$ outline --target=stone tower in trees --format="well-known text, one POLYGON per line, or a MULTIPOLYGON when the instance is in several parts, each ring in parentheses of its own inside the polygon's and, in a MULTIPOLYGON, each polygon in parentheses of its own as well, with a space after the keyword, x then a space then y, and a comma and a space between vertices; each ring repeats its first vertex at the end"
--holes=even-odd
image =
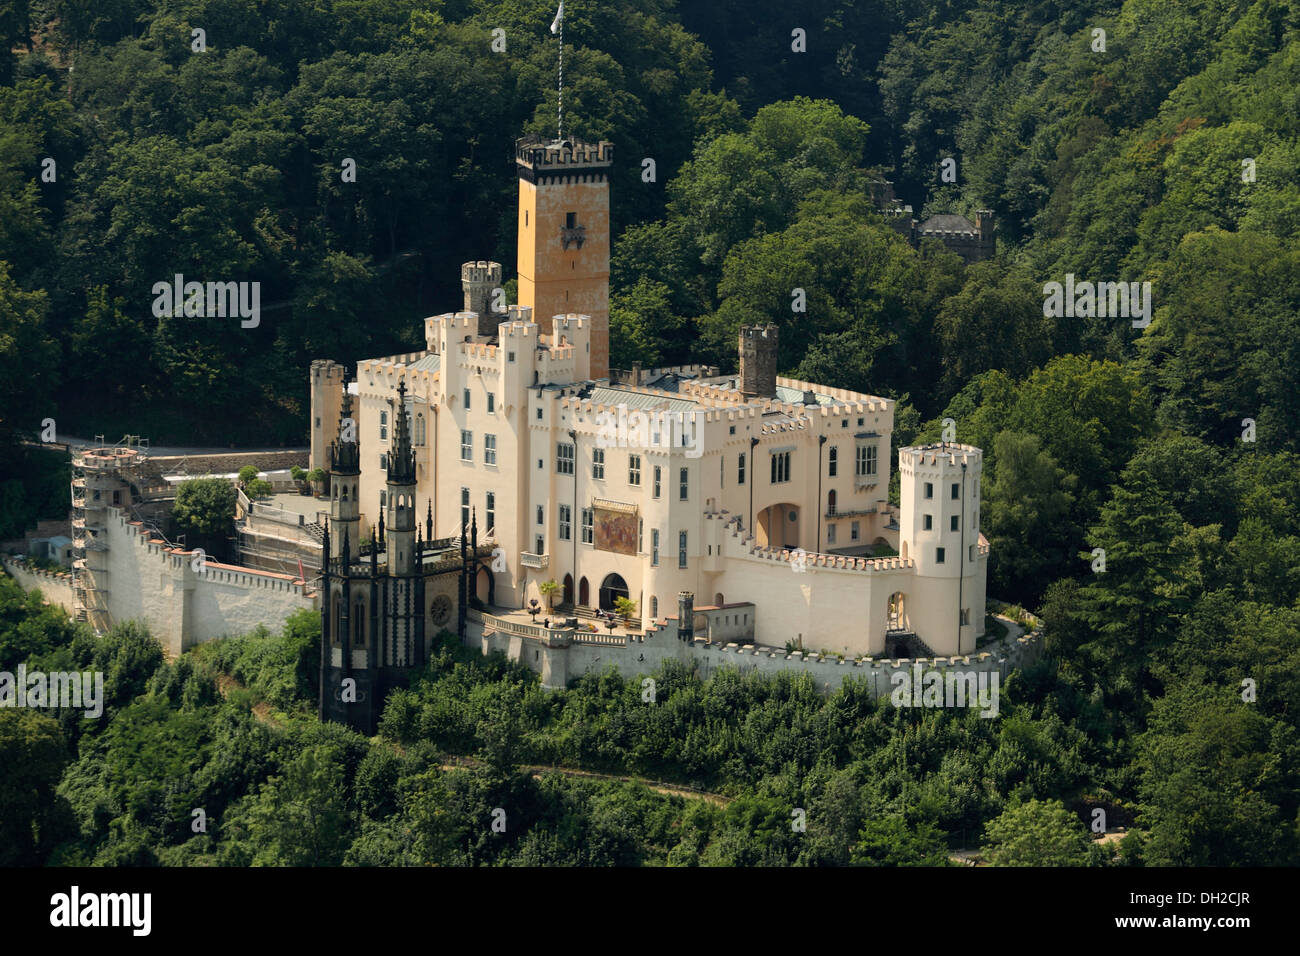
POLYGON ((609 375, 609 293, 610 223, 609 182, 614 144, 604 141, 594 144, 571 140, 548 143, 533 135, 517 141, 516 160, 519 181, 518 258, 518 303, 529 307, 542 332, 550 335, 553 315, 577 313, 591 316, 590 375, 595 379, 609 375))
POLYGON ((774 325, 760 326, 743 326, 740 331, 739 350, 740 354, 739 389, 746 398, 771 397, 776 394, 778 327, 774 325))

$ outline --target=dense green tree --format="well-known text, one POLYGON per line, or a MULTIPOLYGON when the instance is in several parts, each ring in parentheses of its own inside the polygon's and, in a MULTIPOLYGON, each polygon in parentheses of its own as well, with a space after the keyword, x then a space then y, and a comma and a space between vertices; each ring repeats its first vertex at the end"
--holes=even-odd
POLYGON ((229 480, 212 478, 214 479, 192 479, 181 484, 177 491, 173 517, 178 527, 184 531, 205 535, 212 535, 225 532, 234 518, 237 495, 236 489, 229 480))
POLYGON ((1030 801, 1010 807, 986 826, 983 855, 987 862, 995 866, 1085 866, 1090 860, 1088 830, 1058 801, 1030 801))

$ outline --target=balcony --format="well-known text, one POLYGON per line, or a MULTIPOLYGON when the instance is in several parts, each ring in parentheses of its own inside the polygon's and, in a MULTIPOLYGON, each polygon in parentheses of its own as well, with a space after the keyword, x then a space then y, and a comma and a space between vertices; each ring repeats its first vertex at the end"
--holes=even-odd
POLYGON ((549 559, 549 555, 526 552, 521 552, 521 563, 523 567, 542 570, 547 568, 549 559))
POLYGON ((563 249, 567 251, 573 242, 580 251, 585 241, 585 227, 581 225, 575 225, 571 227, 566 226, 560 228, 560 233, 563 249))

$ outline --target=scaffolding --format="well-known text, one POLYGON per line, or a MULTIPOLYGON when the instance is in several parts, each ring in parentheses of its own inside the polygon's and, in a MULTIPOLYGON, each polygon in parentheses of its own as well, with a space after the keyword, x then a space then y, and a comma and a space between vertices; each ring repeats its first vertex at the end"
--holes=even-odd
POLYGON ((149 441, 137 435, 126 435, 118 442, 109 446, 99 434, 94 446, 79 446, 72 449, 70 499, 71 505, 73 618, 93 627, 97 633, 104 633, 112 623, 109 611, 109 575, 106 556, 108 511, 109 507, 131 509, 134 505, 132 487, 147 456, 149 441))

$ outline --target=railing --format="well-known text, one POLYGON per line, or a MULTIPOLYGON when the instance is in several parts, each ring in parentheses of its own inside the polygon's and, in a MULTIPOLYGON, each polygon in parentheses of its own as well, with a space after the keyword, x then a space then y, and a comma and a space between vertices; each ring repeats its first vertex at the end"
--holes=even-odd
POLYGON ((627 646, 627 636, 605 634, 605 635, 593 632, 577 631, 572 634, 571 641, 577 643, 593 645, 622 646, 627 646))
POLYGON ((521 563, 524 567, 536 569, 543 569, 547 568, 549 556, 544 554, 538 554, 527 552, 521 552, 521 563))

